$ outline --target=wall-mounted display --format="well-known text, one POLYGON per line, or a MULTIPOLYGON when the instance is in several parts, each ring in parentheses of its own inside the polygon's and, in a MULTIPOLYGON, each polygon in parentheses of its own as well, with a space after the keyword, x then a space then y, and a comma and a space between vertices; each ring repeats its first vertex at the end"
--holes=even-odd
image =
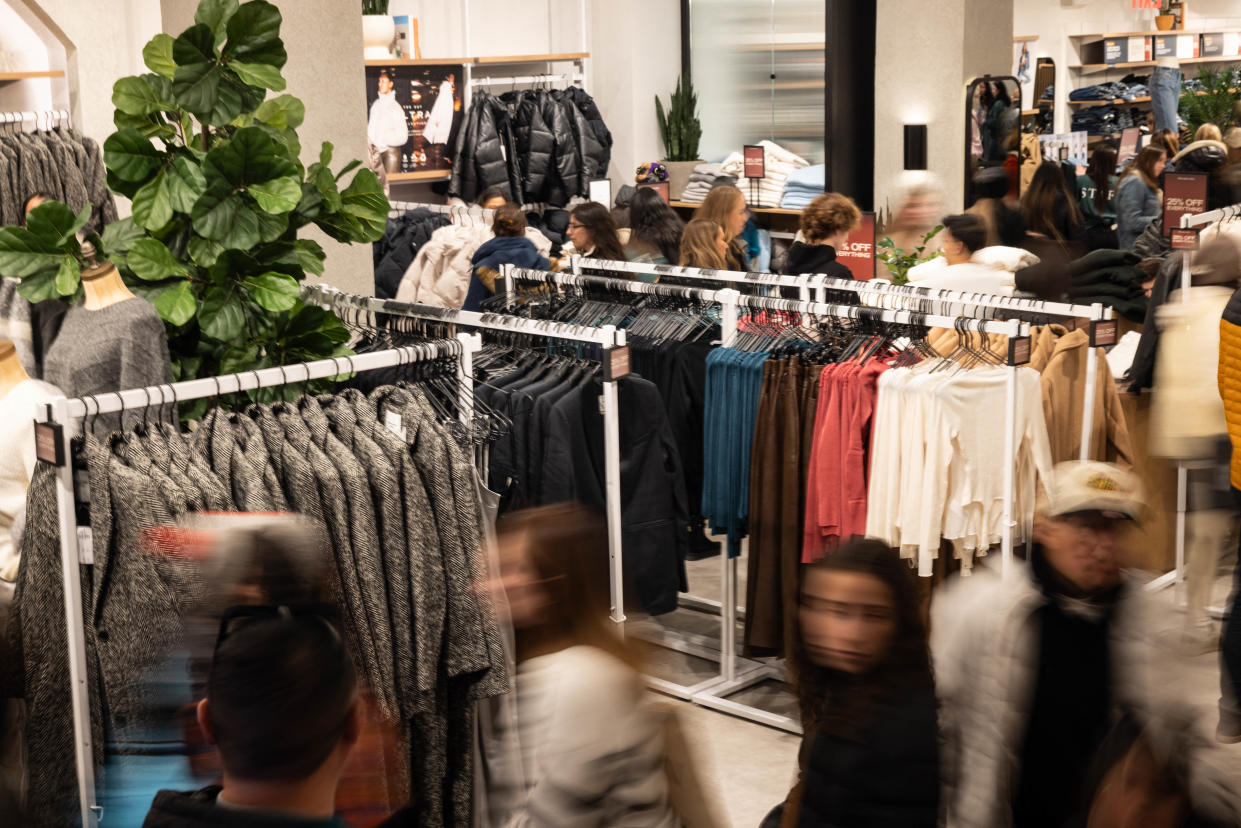
POLYGON ((465 70, 458 64, 432 65, 396 64, 389 65, 368 65, 365 69, 368 113, 367 137, 373 153, 378 154, 385 172, 392 178, 405 174, 448 172, 452 169, 451 149, 462 115, 462 84, 465 70))

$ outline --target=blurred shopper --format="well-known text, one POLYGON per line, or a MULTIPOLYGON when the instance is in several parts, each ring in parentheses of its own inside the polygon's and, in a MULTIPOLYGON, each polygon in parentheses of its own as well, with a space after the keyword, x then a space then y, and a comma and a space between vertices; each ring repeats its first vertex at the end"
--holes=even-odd
POLYGON ((568 227, 568 236, 572 244, 571 252, 585 257, 613 261, 625 261, 626 257, 618 235, 618 229, 609 210, 604 206, 594 202, 588 202, 575 206, 571 212, 568 227))
MULTIPOLYGON (((935 221, 941 214, 942 199, 938 189, 926 184, 908 188, 897 202, 898 206, 886 227, 882 228, 877 236, 891 238, 896 249, 909 253, 922 246, 927 235, 935 229, 935 221)), ((932 237, 922 255, 929 256, 939 249, 937 239, 932 237)))
POLYGON ((508 203, 505 188, 493 185, 480 192, 475 200, 475 204, 485 209, 495 209, 508 203))
POLYGON ((607 539, 603 520, 582 506, 563 504, 512 513, 499 526, 500 582, 515 632, 518 669, 516 684, 518 737, 524 775, 524 795, 507 826, 631 826, 635 828, 670 828, 681 825, 671 803, 662 718, 649 708, 635 653, 610 627, 607 539))
POLYGON ((1208 141, 1222 142, 1223 138, 1223 134, 1220 128, 1216 123, 1208 122, 1200 125, 1195 132, 1193 138, 1193 142, 1208 141))
POLYGON ((630 234, 625 249, 628 260, 671 265, 679 260, 681 239, 685 224, 653 187, 638 188, 629 205, 629 220, 630 234))
POLYGON ((1180 144, 1178 136, 1173 130, 1167 129, 1162 129, 1154 133, 1148 146, 1158 147, 1164 151, 1166 158, 1170 159, 1176 156, 1180 150, 1180 144))
POLYGON ((678 265, 684 267, 692 267, 721 270, 726 269, 726 258, 730 249, 723 228, 716 222, 710 219, 695 218, 688 223, 682 236, 678 265))
MULTIPOLYGON (((1231 442, 1230 485, 1235 502, 1241 505, 1241 290, 1231 297, 1225 308, 1220 326, 1218 386, 1224 405, 1227 428, 1231 442)), ((1235 566, 1233 585, 1223 624, 1220 647, 1221 677, 1220 721, 1216 738, 1227 743, 1241 742, 1241 618, 1238 614, 1237 602, 1241 594, 1241 557, 1235 566)))
POLYGON ((1085 223, 1086 246, 1091 250, 1118 247, 1115 230, 1116 216, 1115 196, 1118 179, 1116 174, 1117 152, 1107 144, 1101 144, 1092 152, 1086 173, 1077 177, 1079 204, 1085 223))
POLYGON ((826 193, 815 198, 802 212, 800 219, 800 239, 792 244, 781 272, 785 274, 825 274, 833 278, 853 280, 852 271, 838 260, 838 251, 845 244, 849 235, 861 223, 861 212, 852 199, 838 193, 826 193))
POLYGON ((1138 518, 1142 508, 1137 479, 1128 472, 1100 461, 1060 463, 1035 519, 1034 544, 1030 561, 1002 580, 976 567, 972 576, 940 590, 932 605, 932 645, 936 680, 951 766, 945 768, 948 826, 964 828, 1059 828, 1084 815, 1087 773, 1116 713, 1146 699, 1144 668, 1146 614, 1141 587, 1123 580, 1120 567, 1125 524, 1138 518))
POLYGON ((915 266, 908 271, 909 283, 937 290, 949 290, 998 295, 1012 295, 1014 288, 1014 270, 1024 262, 1022 251, 1011 248, 995 248, 1010 254, 1006 257, 997 253, 996 258, 987 262, 979 261, 978 253, 987 247, 987 232, 983 219, 976 215, 959 214, 945 217, 942 221, 942 256, 915 266))
POLYGON ((1082 241, 1084 233, 1083 219, 1076 197, 1069 192, 1060 164, 1045 160, 1036 170, 1027 189, 1022 195, 1022 213, 1028 234, 1050 240, 1066 250, 1082 241))
POLYGON ((550 265, 526 235, 526 217, 516 205, 503 204, 494 211, 492 229, 495 236, 480 246, 472 258, 471 279, 463 310, 479 312, 482 302, 496 294, 498 285, 503 286, 499 270, 505 264, 511 264, 521 268, 548 270, 550 265))
POLYGON ((859 538, 805 569, 799 616, 801 632, 791 663, 805 734, 801 750, 799 778, 786 803, 771 814, 763 826, 914 828, 936 826, 939 812, 939 741, 935 697, 926 632, 910 567, 883 541, 859 538))
POLYGON ((1135 242, 1150 222, 1162 215, 1162 193, 1159 182, 1166 165, 1167 156, 1162 148, 1153 144, 1141 150, 1118 183, 1116 195, 1117 237, 1119 249, 1132 250, 1135 242))
POLYGON ((741 237, 749 219, 749 213, 744 196, 740 190, 730 185, 720 185, 712 188, 692 217, 714 220, 723 229, 728 247, 728 252, 725 258, 727 269, 737 271, 748 270, 748 255, 745 243, 741 237))
POLYGON ((982 219, 986 227, 986 246, 1001 246, 1019 247, 1025 236, 1025 225, 1019 209, 1009 205, 1010 177, 1004 168, 990 167, 980 170, 974 177, 974 190, 977 200, 966 210, 966 214, 975 215, 982 219))

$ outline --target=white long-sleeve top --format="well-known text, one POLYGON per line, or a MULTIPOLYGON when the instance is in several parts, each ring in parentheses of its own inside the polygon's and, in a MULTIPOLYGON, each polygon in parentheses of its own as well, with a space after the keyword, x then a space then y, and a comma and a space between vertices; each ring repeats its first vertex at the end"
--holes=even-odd
POLYGON ((403 146, 409 138, 407 115, 396 99, 395 92, 388 92, 379 95, 371 106, 368 123, 368 139, 371 145, 381 150, 389 148, 403 146))

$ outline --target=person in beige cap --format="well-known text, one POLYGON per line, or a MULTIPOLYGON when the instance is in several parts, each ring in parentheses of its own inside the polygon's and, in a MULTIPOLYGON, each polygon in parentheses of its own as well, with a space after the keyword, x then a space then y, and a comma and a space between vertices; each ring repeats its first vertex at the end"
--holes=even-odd
POLYGON ((1086 788, 1092 762, 1118 711, 1145 707, 1147 617, 1142 590, 1121 575, 1125 525, 1141 516, 1144 502, 1136 476, 1116 466, 1099 462, 1059 463, 1036 516, 1031 559, 1001 580, 990 566, 975 567, 975 574, 944 586, 932 603, 932 648, 943 730, 951 759, 944 762, 949 827, 1062 826, 1085 818, 1091 794, 1086 788))

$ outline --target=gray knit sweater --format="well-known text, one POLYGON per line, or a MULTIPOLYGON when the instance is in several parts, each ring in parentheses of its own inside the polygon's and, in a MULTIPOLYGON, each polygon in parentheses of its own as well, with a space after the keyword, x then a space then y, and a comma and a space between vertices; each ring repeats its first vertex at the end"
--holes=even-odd
MULTIPOLYGON (((60 388, 70 397, 106 396, 107 392, 171 383, 172 377, 169 352, 163 320, 150 302, 140 297, 135 297, 98 310, 88 310, 80 305, 69 308, 56 340, 46 354, 43 375, 44 380, 60 388)), ((96 436, 101 436, 122 427, 121 415, 111 414, 88 419, 96 436)), ((143 420, 144 411, 136 410, 124 412, 123 424, 126 429, 143 420)), ((154 420, 156 412, 152 411, 147 415, 154 420)))

